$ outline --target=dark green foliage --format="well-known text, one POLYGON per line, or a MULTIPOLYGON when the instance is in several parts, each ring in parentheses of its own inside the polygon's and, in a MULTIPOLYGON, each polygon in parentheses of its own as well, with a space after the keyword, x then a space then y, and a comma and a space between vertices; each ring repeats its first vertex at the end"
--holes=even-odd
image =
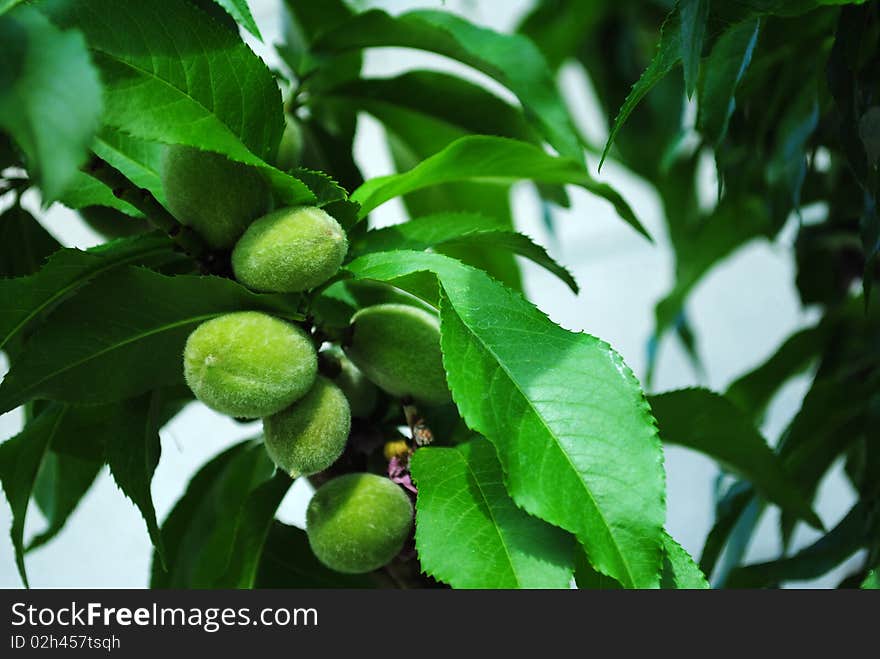
POLYGON ((19 277, 32 274, 40 268, 47 257, 57 250, 60 246, 56 239, 47 232, 28 211, 15 204, 0 216, 0 267, 0 277, 19 277))

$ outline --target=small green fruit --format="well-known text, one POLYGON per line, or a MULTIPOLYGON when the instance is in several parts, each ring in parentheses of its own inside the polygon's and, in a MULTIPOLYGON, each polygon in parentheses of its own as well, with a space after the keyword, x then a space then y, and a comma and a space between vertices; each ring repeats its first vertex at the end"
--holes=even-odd
POLYGON ((265 446, 274 463, 293 478, 316 473, 330 467, 339 457, 345 448, 351 424, 351 414, 347 400, 341 389, 325 378, 319 376, 307 394, 282 411, 263 419, 265 446))
POLYGON ((293 207, 278 210, 255 221, 236 244, 232 254, 232 264, 236 278, 251 289, 266 292, 291 293, 308 290, 323 283, 337 272, 344 258, 348 248, 345 232, 335 219, 318 207, 293 207))
POLYGON ((417 400, 430 404, 442 404, 451 401, 441 357, 439 322, 433 314, 415 307, 399 304, 380 304, 360 310, 351 319, 350 338, 344 350, 352 361, 371 381, 390 394, 399 397, 411 396, 417 400))
POLYGON ((411 530, 413 513, 410 500, 400 487, 386 478, 370 473, 346 474, 329 481, 319 488, 308 505, 306 517, 306 529, 310 545, 317 558, 329 568, 344 573, 365 573, 386 565, 400 552, 411 530))
POLYGON ((161 176, 169 210, 183 224, 191 227, 200 234, 211 247, 218 249, 231 247, 252 221, 267 211, 271 201, 269 186, 259 171, 246 165, 234 162, 219 154, 180 145, 172 145, 166 150, 161 169, 161 176))
POLYGON ((240 418, 257 418, 278 412, 306 394, 314 383, 317 371, 317 354, 310 337, 300 328, 261 312, 237 312, 224 315, 201 324, 188 338, 184 351, 184 373, 186 381, 197 398, 216 411, 240 418))
POLYGON ((303 150, 303 139, 302 130, 297 119, 287 114, 285 120, 285 128, 279 146, 277 160, 277 167, 284 171, 288 171, 299 166, 302 158, 303 150))

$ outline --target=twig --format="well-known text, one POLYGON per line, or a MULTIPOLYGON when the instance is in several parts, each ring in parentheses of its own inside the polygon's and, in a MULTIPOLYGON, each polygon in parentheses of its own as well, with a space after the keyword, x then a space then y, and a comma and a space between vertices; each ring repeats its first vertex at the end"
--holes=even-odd
POLYGON ((94 154, 83 167, 84 172, 109 187, 115 197, 129 204, 141 212, 152 225, 165 233, 185 252, 202 263, 203 267, 210 272, 217 272, 220 268, 218 255, 209 248, 198 234, 190 228, 181 224, 159 203, 149 190, 137 187, 119 171, 94 154))

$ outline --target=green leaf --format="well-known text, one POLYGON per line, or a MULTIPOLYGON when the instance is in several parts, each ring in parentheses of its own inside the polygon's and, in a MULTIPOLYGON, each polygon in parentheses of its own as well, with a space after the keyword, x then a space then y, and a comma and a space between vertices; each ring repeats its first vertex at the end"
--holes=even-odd
POLYGON ((12 510, 13 520, 10 531, 19 573, 25 586, 29 586, 24 561, 24 528, 28 505, 34 488, 40 466, 59 428, 67 410, 67 406, 52 405, 26 426, 22 432, 0 445, 0 479, 12 510))
POLYGON ((755 520, 764 506, 756 499, 753 487, 744 481, 736 481, 724 495, 717 502, 715 508, 715 521, 705 541, 699 564, 700 569, 708 576, 712 577, 717 563, 730 539, 734 535, 738 526, 754 527, 750 520, 755 520))
POLYGON ((839 524, 826 535, 793 556, 769 562, 749 565, 732 570, 726 585, 731 588, 755 588, 769 586, 788 581, 801 581, 819 577, 843 562, 865 544, 878 538, 878 528, 876 516, 863 501, 855 505, 839 524))
POLYGON ((769 161, 766 165, 766 175, 767 184, 782 190, 787 204, 782 206, 787 216, 790 208, 799 211, 801 204, 801 195, 808 164, 807 154, 811 148, 810 142, 818 125, 819 119, 818 93, 815 84, 806 84, 801 80, 802 89, 794 98, 787 101, 787 107, 774 128, 776 135, 775 145, 769 161))
POLYGON ((167 572, 154 556, 150 587, 157 588, 205 588, 250 586, 255 576, 260 553, 276 508, 290 484, 290 479, 281 473, 273 478, 274 468, 261 441, 250 440, 235 445, 210 461, 196 474, 162 526, 162 533, 167 559, 167 572))
POLYGON ((787 469, 796 479, 804 490, 812 496, 821 479, 838 455, 842 454, 865 430, 867 421, 870 417, 866 405, 876 391, 876 379, 863 379, 857 376, 847 379, 830 377, 817 377, 805 396, 800 409, 784 433, 778 449, 787 469))
POLYGON ((183 276, 169 277, 141 268, 127 267, 97 281, 59 308, 33 335, 0 386, 0 410, 5 412, 35 397, 91 404, 121 400, 159 387, 182 382, 181 354, 187 336, 200 323, 225 313, 249 309, 262 310, 292 319, 301 319, 295 308, 295 302, 282 296, 254 294, 232 280, 217 277, 183 276))
POLYGON ((284 0, 282 16, 284 44, 276 46, 276 50, 298 79, 297 102, 307 97, 310 114, 308 118, 299 117, 303 146, 301 165, 310 169, 331 172, 346 190, 353 190, 363 182, 363 177, 353 157, 355 132, 357 127, 357 107, 336 106, 331 109, 321 101, 323 90, 345 80, 359 78, 363 57, 360 51, 349 51, 341 55, 317 59, 312 56, 311 45, 319 36, 349 19, 354 13, 344 0, 325 0, 318 4, 291 0, 284 0))
POLYGON ((302 182, 309 187, 315 199, 315 205, 324 207, 328 205, 347 200, 348 196, 345 190, 334 180, 327 174, 323 172, 310 170, 302 168, 298 168, 292 172, 302 182))
POLYGON ((112 208, 134 217, 141 216, 140 212, 132 206, 114 196, 109 188, 84 172, 79 171, 74 178, 72 184, 59 198, 60 203, 72 209, 80 209, 95 206, 103 206, 112 208))
POLYGON ((60 26, 81 28, 101 72, 105 88, 104 123, 143 140, 186 145, 222 154, 235 161, 260 168, 267 175, 282 202, 291 205, 313 201, 313 195, 303 183, 267 164, 274 160, 284 126, 282 102, 278 86, 266 65, 233 33, 186 0, 166 0, 161 3, 122 4, 111 0, 92 0, 70 3, 60 0, 49 0, 45 5, 51 19, 60 26))
POLYGON ((861 586, 862 589, 880 589, 880 570, 875 569, 870 571, 861 586))
POLYGON ((42 269, 34 275, 12 279, 0 280, 0 299, 16 300, 16 305, 0 305, 0 347, 29 327, 34 321, 84 284, 99 275, 129 264, 150 264, 167 260, 174 256, 171 240, 160 234, 154 233, 115 241, 85 252, 74 249, 61 250, 51 256, 42 269))
POLYGON ((164 147, 161 143, 140 139, 122 131, 104 126, 91 146, 94 153, 124 174, 136 186, 150 191, 160 203, 165 204, 165 198, 160 176, 161 163, 164 147))
POLYGON ((516 95, 522 104, 527 117, 541 132, 550 144, 561 154, 583 164, 582 146, 563 102, 559 96, 547 63, 533 43, 521 35, 502 34, 477 26, 462 18, 446 12, 420 10, 393 17, 380 10, 372 10, 356 16, 321 36, 313 46, 317 54, 341 52, 372 47, 407 47, 430 51, 462 62, 494 78, 516 95))
MULTIPOLYGON (((619 132, 637 106, 654 87, 661 81, 681 62, 682 46, 682 22, 676 19, 674 9, 664 22, 655 55, 622 104, 611 128, 600 162, 600 169, 619 132)), ((732 26, 764 16, 795 16, 806 13, 824 4, 821 0, 739 0, 735 2, 718 2, 710 3, 710 13, 707 19, 707 42, 715 40, 718 33, 732 26)), ((709 70, 713 65, 707 60, 705 69, 709 70)))
MULTIPOLYGON (((437 80, 448 99, 438 105, 438 113, 428 113, 428 109, 404 100, 408 91, 416 92, 433 81, 431 77, 419 78, 418 82, 411 81, 402 89, 390 83, 387 90, 380 82, 379 89, 369 86, 373 92, 388 91, 394 103, 376 101, 363 98, 343 99, 341 104, 350 109, 361 107, 383 123, 396 172, 406 172, 471 132, 485 128, 493 112, 497 114, 499 130, 506 128, 504 108, 481 103, 480 97, 470 91, 471 86, 447 82, 451 76, 437 80), (450 106, 447 114, 441 116, 448 104, 455 106, 457 100, 465 107, 476 105, 490 113, 481 123, 467 112, 454 112, 450 106)), ((402 199, 410 219, 442 212, 472 212, 493 219, 499 230, 512 230, 514 225, 510 205, 510 184, 489 186, 470 181, 434 186, 404 195, 402 199)), ((486 271, 503 283, 520 290, 522 285, 518 264, 511 255, 459 246, 447 246, 437 250, 486 271)))
POLYGON ((301 529, 275 521, 271 526, 262 553, 255 583, 255 588, 282 588, 295 589, 318 588, 373 588, 377 586, 368 575, 348 575, 331 570, 322 564, 314 555, 309 545, 306 533, 301 529))
POLYGON ((578 589, 589 590, 619 590, 623 588, 618 581, 596 571, 590 563, 588 557, 583 549, 580 545, 577 549, 575 559, 575 569, 574 578, 578 589))
POLYGON ((162 391, 158 390, 149 394, 123 402, 113 409, 117 414, 115 421, 115 432, 108 434, 105 450, 107 462, 116 483, 123 492, 138 508, 145 521, 150 538, 159 556, 164 560, 164 554, 161 535, 154 508, 150 486, 161 452, 159 436, 160 417, 162 406, 162 391))
POLYGON ((0 15, 4 14, 23 2, 25 0, 0 0, 0 15))
POLYGON ((247 0, 215 0, 217 4, 224 8, 234 19, 258 39, 262 41, 262 37, 251 12, 247 0))
POLYGON ((557 71, 564 62, 576 52, 586 38, 591 36, 608 12, 609 8, 605 3, 585 3, 578 0, 545 0, 534 3, 530 13, 526 15, 516 30, 529 37, 531 41, 540 47, 553 71, 557 71))
MULTIPOLYGON (((708 589, 710 586, 704 574, 691 557, 665 530, 663 536, 663 563, 660 582, 660 587, 664 589, 708 589)), ((579 552, 576 567, 575 578, 579 589, 598 590, 613 590, 620 589, 621 585, 616 581, 595 571, 586 560, 583 552, 579 552)))
POLYGON ((719 588, 725 587, 731 571, 742 565, 766 507, 762 500, 753 494, 743 512, 735 518, 735 522, 731 528, 724 552, 720 559, 720 563, 715 572, 715 578, 719 588))
MULTIPOLYGON (((104 125, 92 144, 93 152, 121 172, 134 184, 149 191, 162 204, 166 204, 165 195, 160 176, 161 162, 165 146, 159 142, 140 139, 122 131, 104 125)), ((107 186, 81 171, 75 179, 74 184, 61 198, 61 202, 72 208, 79 209, 91 206, 108 206, 134 216, 140 216, 140 212, 125 202, 117 198, 107 186)))
POLYGON ((68 518, 91 487, 103 466, 103 461, 84 458, 51 450, 46 453, 39 470, 33 491, 33 497, 48 524, 46 528, 30 540, 26 548, 28 552, 41 546, 52 540, 64 526, 68 518))
POLYGON ((726 134, 729 121, 735 107, 735 94, 737 87, 750 63, 758 37, 760 22, 756 19, 733 26, 720 36, 707 59, 706 69, 699 95, 699 104, 698 125, 703 134, 709 142, 716 145, 723 141, 726 134))
POLYGON ((442 286, 441 339, 448 381, 457 405, 469 427, 490 439, 506 472, 505 483, 514 501, 527 512, 574 533, 586 549, 595 568, 629 587, 657 587, 661 563, 662 526, 665 514, 662 451, 650 409, 634 376, 617 353, 602 341, 588 335, 572 333, 557 326, 520 295, 502 286, 483 273, 442 255, 401 251, 363 256, 346 267, 357 278, 392 282, 406 289, 407 277, 418 272, 434 272, 442 286))
MULTIPOLYGON (((778 451, 786 469, 795 479, 801 489, 812 501, 822 479, 837 458, 848 450, 868 427, 872 427, 873 423, 868 414, 870 407, 869 402, 877 388, 875 379, 856 378, 845 380, 829 377, 818 377, 804 398, 801 408, 783 435, 778 451)), ((784 515, 781 523, 784 545, 790 540, 796 520, 784 515)))
POLYGON ((26 155, 31 176, 40 183, 44 204, 56 200, 71 183, 81 164, 85 161, 90 141, 99 124, 102 110, 102 92, 97 73, 91 62, 82 35, 74 31, 61 31, 31 7, 18 7, 14 12, 0 16, 0 72, 0 127, 8 132, 26 155))
POLYGON ((636 107, 654 86, 658 83, 680 62, 681 46, 681 23, 673 18, 671 13, 662 26, 660 38, 655 56, 634 86, 621 107, 613 123, 599 163, 600 170, 618 133, 636 107))
MULTIPOLYGON (((115 410, 120 403, 103 405, 69 405, 62 425, 53 441, 51 448, 53 452, 60 454, 103 463, 105 459, 105 447, 110 435, 116 432, 116 424, 121 414, 115 410)), ((40 401, 26 406, 25 411, 38 410, 53 403, 40 401)))
POLYGON ((505 490, 502 470, 493 446, 481 437, 452 448, 421 448, 413 454, 411 470, 418 489, 416 521, 416 544, 423 572, 456 588, 569 588, 573 570, 573 541, 567 533, 521 511, 505 490))
POLYGON ((716 460, 726 469, 736 473, 752 483, 765 498, 805 520, 817 528, 822 528, 821 521, 811 508, 807 499, 798 486, 786 472, 778 458, 742 411, 722 396, 705 389, 685 389, 648 397, 660 429, 661 437, 665 442, 681 445, 703 453, 716 460))
POLYGON ((333 101, 367 111, 381 121, 395 113, 403 111, 427 117, 446 125, 446 130, 454 130, 457 137, 459 132, 508 137, 537 144, 541 143, 540 134, 526 120, 521 111, 479 85, 450 74, 428 70, 414 70, 389 79, 372 78, 350 81, 322 93, 322 102, 333 101))
POLYGON ((29 275, 38 270, 47 257, 61 247, 58 241, 42 227, 32 215, 18 204, 15 204, 0 215, 0 277, 19 277, 29 275))
POLYGON ((279 53, 305 88, 321 90, 338 82, 359 77, 363 58, 360 52, 349 52, 333 57, 315 57, 311 51, 313 44, 319 37, 349 20, 355 13, 345 0, 326 0, 318 4, 293 0, 284 0, 284 45, 277 46, 279 53))
POLYGON ((407 250, 425 250, 443 245, 467 245, 482 250, 503 250, 528 258, 556 275, 568 285, 574 293, 578 293, 578 285, 569 271, 551 258, 544 248, 533 242, 528 236, 510 231, 499 230, 496 221, 475 213, 442 213, 415 219, 401 224, 366 232, 349 249, 349 259, 365 254, 380 251, 407 250))
POLYGON ((702 56, 703 44, 710 4, 710 0, 680 0, 678 8, 681 25, 681 57, 683 65, 686 91, 690 99, 696 89, 702 56))
MULTIPOLYGON (((147 398, 97 406, 63 406, 63 415, 53 433, 50 446, 44 452, 33 488, 33 497, 49 525, 28 542, 28 552, 50 541, 64 526, 68 518, 88 491, 104 463, 105 454, 114 451, 110 447, 115 444, 131 454, 115 458, 111 454, 117 478, 120 478, 117 460, 137 460, 137 442, 143 438, 149 402, 147 398)), ((165 406, 161 410, 160 420, 163 424, 177 408, 165 406)), ((40 407, 44 410, 36 419, 60 406, 52 404, 40 407)), ((151 513, 152 504, 148 502, 151 513)))
MULTIPOLYGON (((322 106, 329 103, 334 107, 355 109, 368 112, 384 124, 387 130, 406 143, 409 149, 419 153, 419 160, 434 154, 456 139, 469 134, 478 134, 512 138, 539 145, 543 144, 542 137, 526 119, 521 109, 511 105, 481 86, 450 74, 427 70, 415 70, 393 78, 356 80, 324 92, 320 101, 322 106)), ((539 186, 541 195, 564 206, 570 205, 563 189, 557 186, 539 186)), ((400 171, 401 162, 395 154, 395 163, 400 171)))
POLYGON ((705 576, 692 558, 668 533, 664 532, 663 538, 664 544, 664 558, 661 588, 690 589, 708 589, 710 586, 705 576))
POLYGON ((277 509, 292 484, 290 477, 281 471, 276 470, 273 477, 252 490, 241 509, 229 563, 221 578, 216 582, 214 588, 251 588, 255 585, 263 550, 277 509))
POLYGON ((507 184, 525 179, 543 183, 577 185, 611 202, 620 216, 645 237, 650 237, 623 198, 611 186, 596 181, 574 160, 551 156, 535 145, 510 139, 486 136, 468 136, 455 141, 442 151, 423 161, 412 169, 401 174, 378 177, 366 182, 352 194, 352 199, 361 204, 360 216, 364 217, 373 209, 395 197, 438 184, 465 181, 507 184))
POLYGON ((826 333, 822 327, 816 326, 793 333, 768 360, 758 367, 740 377, 728 387, 725 397, 739 407, 756 423, 760 422, 773 396, 783 384, 796 375, 806 370, 819 353, 826 339, 826 333))

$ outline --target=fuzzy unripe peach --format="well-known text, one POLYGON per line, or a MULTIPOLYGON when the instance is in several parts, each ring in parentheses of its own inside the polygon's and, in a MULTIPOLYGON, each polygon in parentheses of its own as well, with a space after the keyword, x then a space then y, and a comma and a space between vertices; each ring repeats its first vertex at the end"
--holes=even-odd
POLYGON ((312 340, 302 329, 262 312, 247 311, 226 314, 201 324, 190 335, 184 348, 184 373, 186 381, 197 398, 216 411, 238 418, 256 418, 277 413, 306 394, 314 383, 317 371, 317 355, 312 340))
POLYGON ((277 210, 255 221, 236 244, 232 254, 232 266, 237 279, 253 290, 265 292, 290 293, 306 291, 322 284, 337 272, 349 247, 345 232, 336 220, 320 208, 302 206, 277 210))
POLYGON ((279 412, 263 419, 265 447, 274 464, 294 478, 316 473, 328 468, 339 458, 345 447, 351 425, 351 414, 347 400, 341 389, 325 378, 318 376, 314 384, 305 396, 279 412))
POLYGON ((269 210, 271 202, 270 189, 266 180, 257 169, 230 160, 222 155, 181 145, 170 145, 165 152, 160 173, 169 211, 183 224, 192 227, 212 248, 221 249, 231 247, 252 221, 269 210))
POLYGON ((413 509, 409 498, 400 487, 387 478, 368 473, 357 473, 341 476, 329 481, 318 489, 308 505, 306 517, 306 529, 310 545, 316 557, 329 568, 344 573, 365 573, 386 565, 400 552, 412 528, 413 509))
POLYGON ((351 318, 350 333, 344 349, 348 357, 370 380, 389 394, 400 397, 410 397, 429 404, 443 404, 451 400, 441 356, 439 321, 435 315, 422 309, 402 304, 380 304, 360 310, 351 318))

